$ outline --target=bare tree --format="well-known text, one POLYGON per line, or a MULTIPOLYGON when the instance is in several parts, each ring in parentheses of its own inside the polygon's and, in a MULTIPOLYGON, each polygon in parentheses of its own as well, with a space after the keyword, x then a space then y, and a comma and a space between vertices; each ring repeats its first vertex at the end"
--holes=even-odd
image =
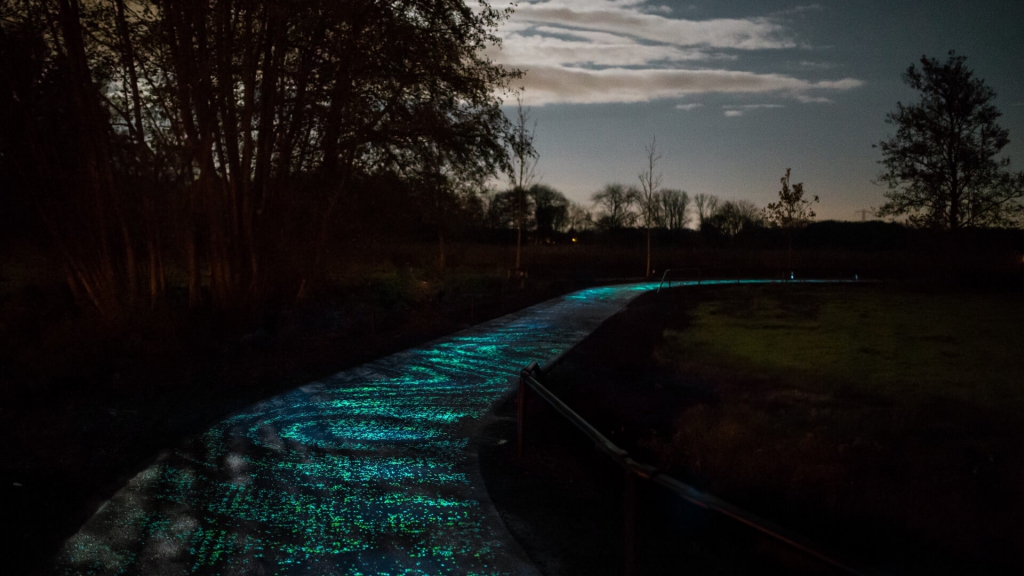
POLYGON ((700 193, 693 197, 694 206, 697 212, 698 222, 697 221, 698 229, 702 229, 707 220, 714 216, 718 209, 719 199, 712 194, 700 193))
POLYGON ((580 231, 590 229, 594 224, 593 217, 590 211, 583 206, 570 200, 567 209, 567 214, 565 222, 566 231, 580 231))
POLYGON ((508 144, 510 161, 508 173, 515 197, 514 208, 514 216, 517 233, 517 239, 515 265, 515 270, 520 270, 521 264, 521 255, 522 237, 527 210, 526 203, 526 191, 534 182, 536 178, 535 170, 538 156, 533 144, 536 127, 536 121, 531 122, 530 109, 522 107, 522 89, 517 93, 516 100, 517 104, 516 115, 511 132, 511 138, 508 144))
POLYGON ((665 227, 671 230, 685 229, 689 222, 689 215, 690 199, 687 192, 673 189, 664 189, 659 193, 661 224, 665 227))
POLYGON ((603 189, 593 194, 592 199, 595 205, 601 212, 598 217, 596 223, 599 228, 606 230, 615 230, 630 226, 635 222, 637 214, 631 210, 640 191, 633 188, 628 188, 620 183, 606 185, 603 189))
POLYGON ((656 137, 652 137, 651 143, 645 146, 646 158, 646 167, 637 174, 642 188, 638 199, 641 220, 646 230, 646 258, 645 277, 649 277, 651 273, 651 230, 656 224, 659 217, 660 205, 657 193, 662 181, 662 173, 655 174, 656 163, 663 157, 657 152, 656 137))
POLYGON ((749 200, 730 200, 722 203, 717 209, 715 213, 706 220, 705 224, 711 228, 726 236, 735 236, 744 230, 763 225, 763 215, 762 210, 749 200))

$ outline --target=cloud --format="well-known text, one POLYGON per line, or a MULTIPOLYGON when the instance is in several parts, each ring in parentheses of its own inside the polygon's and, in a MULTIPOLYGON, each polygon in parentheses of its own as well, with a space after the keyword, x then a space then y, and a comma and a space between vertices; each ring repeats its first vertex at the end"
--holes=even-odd
POLYGON ((827 62, 801 61, 799 64, 801 67, 813 69, 831 69, 835 67, 834 63, 827 62))
POLYGON ((851 78, 844 78, 844 79, 832 81, 821 81, 813 84, 815 87, 823 89, 843 90, 847 90, 859 87, 863 85, 863 81, 851 78))
POLYGON ((541 3, 526 3, 518 5, 513 17, 516 21, 602 31, 678 46, 701 46, 747 50, 796 47, 795 41, 786 34, 783 26, 763 18, 741 19, 715 19, 702 21, 672 18, 656 14, 650 14, 609 2, 588 2, 585 6, 596 6, 600 8, 578 7, 554 1, 541 3))
POLYGON ((535 64, 546 65, 556 65, 585 64, 597 66, 645 66, 654 62, 674 62, 697 61, 728 57, 718 56, 696 49, 686 49, 675 46, 642 44, 631 38, 600 32, 553 29, 545 26, 536 28, 533 33, 514 33, 507 36, 500 51, 490 50, 488 55, 497 62, 518 67, 528 68, 535 64), (568 37, 554 37, 553 33, 568 37))
POLYGON ((677 104, 675 107, 676 109, 686 111, 691 111, 704 105, 701 103, 689 103, 687 104, 677 104))
POLYGON ((802 103, 824 103, 829 104, 834 101, 826 97, 818 96, 809 96, 805 94, 797 94, 793 97, 802 103))
MULTIPOLYGON (((713 92, 747 94, 762 93, 794 98, 802 102, 830 102, 821 92, 847 91, 863 84, 854 78, 813 82, 780 73, 750 72, 727 68, 742 68, 742 54, 797 47, 793 32, 781 23, 786 19, 760 17, 695 20, 676 17, 660 5, 642 0, 552 0, 520 3, 509 21, 497 30, 503 41, 501 49, 492 48, 487 55, 496 62, 526 72, 519 86, 525 86, 524 102, 531 106, 559 103, 619 103, 642 102, 713 92)), ((796 11, 818 10, 818 5, 796 7, 796 11)))
POLYGON ((784 108, 785 106, 781 104, 745 104, 743 105, 723 105, 722 107, 724 116, 729 117, 736 117, 743 116, 747 111, 759 109, 771 109, 784 108))
POLYGON ((783 108, 786 106, 779 104, 748 104, 744 105, 723 105, 722 109, 741 110, 745 110, 765 108, 783 108))
POLYGON ((816 3, 815 4, 803 5, 799 5, 789 9, 780 10, 773 13, 775 15, 788 15, 809 12, 820 12, 825 10, 824 6, 816 3))
POLYGON ((759 93, 774 93, 786 96, 795 96, 818 90, 846 90, 859 86, 862 82, 852 79, 830 82, 812 82, 785 75, 723 70, 647 69, 609 68, 600 70, 557 66, 537 66, 527 70, 521 85, 525 86, 524 103, 538 106, 555 103, 620 103, 643 102, 669 98, 678 98, 693 94, 712 93, 754 94, 759 93))
POLYGON ((670 14, 674 11, 670 6, 664 5, 651 5, 643 7, 643 10, 647 13, 653 13, 670 14))

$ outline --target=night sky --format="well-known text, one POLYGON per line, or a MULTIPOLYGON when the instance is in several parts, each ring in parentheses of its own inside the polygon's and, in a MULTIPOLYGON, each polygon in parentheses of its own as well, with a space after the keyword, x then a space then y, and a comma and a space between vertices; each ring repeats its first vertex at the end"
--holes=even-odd
POLYGON ((857 210, 881 205, 884 188, 872 183, 878 172, 879 151, 870 147, 893 131, 883 120, 898 101, 915 102, 917 94, 901 82, 901 73, 924 54, 944 61, 950 48, 967 57, 967 64, 996 91, 1001 125, 1010 130, 1011 143, 1004 151, 1014 170, 1024 169, 1024 31, 1024 1, 959 2, 940 0, 908 2, 840 1, 800 4, 772 1, 692 2, 615 0, 552 0, 544 2, 521 2, 500 32, 504 48, 490 54, 496 61, 525 70, 525 101, 537 121, 536 140, 540 181, 589 206, 590 195, 608 182, 638 184, 636 176, 644 161, 644 146, 656 133, 662 154, 663 186, 730 199, 749 199, 761 206, 778 198, 779 180, 787 167, 793 169, 793 182, 804 182, 807 193, 819 195, 818 219, 860 220, 857 210))

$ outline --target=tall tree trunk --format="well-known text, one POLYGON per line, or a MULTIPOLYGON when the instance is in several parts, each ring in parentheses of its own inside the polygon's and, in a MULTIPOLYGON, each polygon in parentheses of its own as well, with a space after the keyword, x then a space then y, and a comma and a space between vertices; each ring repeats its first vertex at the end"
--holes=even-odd
POLYGON ((138 281, 138 270, 136 264, 136 258, 132 235, 131 235, 120 211, 118 211, 118 216, 121 221, 121 227, 122 241, 124 244, 124 262, 128 285, 128 295, 129 303, 133 303, 139 292, 138 281))
POLYGON ((138 76, 135 61, 135 52, 131 39, 127 22, 124 0, 114 0, 116 10, 115 14, 116 22, 121 48, 123 62, 128 72, 129 80, 129 87, 132 100, 132 108, 134 124, 133 129, 137 144, 141 147, 145 147, 145 137, 143 125, 141 96, 138 84, 138 76))
POLYGON ((352 171, 355 151, 351 150, 347 156, 339 182, 333 186, 327 203, 321 213, 320 227, 316 239, 311 267, 306 272, 296 296, 297 301, 305 298, 311 281, 320 275, 320 268, 326 253, 326 247, 330 223, 333 211, 342 194, 346 191, 350 175, 352 171))
POLYGON ((646 232, 646 263, 645 278, 651 278, 651 230, 648 225, 646 232))
MULTIPOLYGON (((78 153, 82 173, 74 194, 83 200, 93 216, 79 219, 86 227, 84 236, 75 239, 76 245, 73 253, 65 240, 57 238, 59 242, 65 242, 70 265, 82 283, 83 287, 103 314, 114 315, 120 307, 119 282, 114 251, 107 231, 108 213, 115 204, 114 185, 106 123, 98 91, 93 83, 86 53, 80 18, 80 8, 77 0, 57 0, 59 25, 71 86, 71 100, 80 147, 78 153), (96 273, 87 272, 91 267, 96 273)), ((54 229, 58 236, 63 231, 54 229)))
POLYGON ((190 229, 187 234, 185 242, 187 266, 188 270, 188 282, 189 304, 190 308, 195 308, 202 302, 201 289, 200 268, 195 231, 190 229))
POLYGON ((160 295, 160 288, 159 269, 157 261, 157 249, 155 241, 151 235, 147 244, 148 252, 149 287, 150 305, 152 309, 160 295))
POLYGON ((525 208, 525 195, 522 186, 516 186, 516 220, 517 234, 516 249, 515 268, 516 274, 520 274, 521 264, 521 257, 522 237, 525 208))
POLYGON ((438 272, 444 272, 446 264, 446 260, 445 243, 444 234, 443 230, 439 229, 438 232, 438 243, 439 249, 438 260, 438 264, 437 266, 438 272))
POLYGON ((517 240, 516 247, 515 270, 518 275, 521 267, 521 256, 522 234, 522 228, 520 224, 517 228, 517 240))

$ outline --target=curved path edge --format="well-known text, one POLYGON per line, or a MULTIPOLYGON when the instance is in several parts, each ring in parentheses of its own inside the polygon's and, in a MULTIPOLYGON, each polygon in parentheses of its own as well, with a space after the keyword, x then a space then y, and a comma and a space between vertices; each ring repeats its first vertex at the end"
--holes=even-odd
POLYGON ((567 352, 638 295, 657 288, 657 282, 586 289, 557 298, 306 385, 254 405, 226 419, 177 448, 162 452, 155 463, 128 482, 64 545, 54 565, 54 573, 107 575, 252 574, 538 574, 503 524, 483 485, 474 440, 492 406, 513 389, 517 372, 531 361, 545 363, 567 352))

